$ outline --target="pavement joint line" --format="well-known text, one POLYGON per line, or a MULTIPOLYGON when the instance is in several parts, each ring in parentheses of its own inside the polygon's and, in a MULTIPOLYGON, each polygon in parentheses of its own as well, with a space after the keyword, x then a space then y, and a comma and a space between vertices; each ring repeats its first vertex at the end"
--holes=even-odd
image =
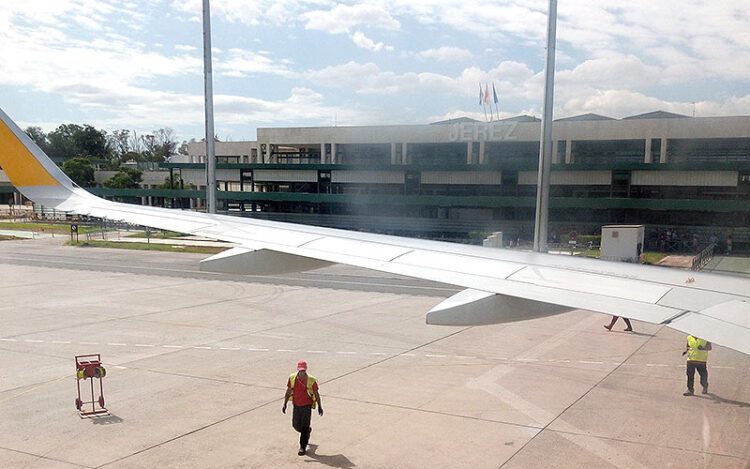
POLYGON ((246 414, 274 403, 280 399, 276 398, 274 399, 256 406, 218 420, 194 429, 161 442, 145 448, 143 448, 128 455, 120 457, 116 459, 97 466, 99 468, 117 463, 129 458, 153 449, 167 444, 182 438, 222 423, 229 420, 246 414))
MULTIPOLYGON (((266 352, 271 350, 267 348, 220 347, 160 344, 133 344, 134 347, 147 348, 161 347, 165 348, 178 349, 188 348, 201 350, 252 351, 266 352)), ((424 354, 424 357, 435 358, 475 359, 502 360, 521 363, 545 362, 545 360, 533 358, 480 357, 476 356, 433 354, 424 354)), ((324 354, 331 353, 346 355, 355 355, 361 352, 349 351, 338 351, 332 352, 321 350, 308 350, 304 353, 324 354)), ((606 363, 602 361, 584 360, 576 360, 577 363, 598 365, 606 363)), ((609 364, 617 366, 642 366, 642 364, 609 362, 609 364)), ((547 363, 570 363, 574 360, 547 359, 547 363)), ((405 352, 395 356, 419 357, 419 354, 405 352)), ((736 369, 736 367, 716 365, 711 369, 736 369)), ((668 367, 670 364, 644 364, 648 367, 668 367)), ((54 340, 49 342, 55 344, 71 344, 71 341, 54 340)), ((31 343, 47 343, 43 340, 25 339, 24 342, 31 343)), ((130 346, 125 343, 108 343, 105 345, 116 346, 130 346)), ((79 345, 100 345, 96 342, 78 342, 79 345)), ((388 354, 381 352, 371 352, 367 355, 384 356, 388 354)), ((274 351, 292 353, 298 350, 284 349, 278 349, 274 351)), ((2 338, 0 341, 17 342, 14 338, 2 338)), ((675 368, 683 368, 684 364, 677 364, 675 368)))
MULTIPOLYGON (((242 350, 251 351, 271 351, 267 348, 256 348, 224 347, 196 346, 171 345, 167 344, 157 345, 151 344, 133 344, 134 347, 145 348, 164 347, 162 348, 181 349, 188 348, 202 350, 215 350, 238 351, 242 350)), ((503 360, 522 363, 527 362, 544 362, 544 360, 533 358, 478 357, 474 356, 433 354, 424 354, 424 357, 435 358, 476 359, 503 360)), ((339 351, 333 352, 318 350, 307 350, 306 353, 322 354, 333 353, 344 355, 352 355, 359 354, 359 352, 347 351, 339 351)), ((608 363, 615 366, 643 366, 643 364, 610 362, 608 363)), ((605 362, 588 360, 577 360, 576 363, 587 364, 605 364, 605 362)), ((572 360, 547 359, 546 362, 553 363, 571 363, 572 360)), ((716 365, 711 367, 713 369, 720 369, 733 370, 737 367, 716 365)), ((30 343, 47 343, 46 341, 33 339, 24 339, 23 342, 30 343)), ((395 356, 415 357, 419 357, 419 354, 406 352, 395 356)), ((646 367, 669 367, 669 364, 645 364, 646 367)), ((67 341, 53 340, 48 342, 54 344, 71 344, 71 341, 67 341)), ((123 343, 106 343, 106 345, 113 346, 129 346, 129 344, 123 343)), ((79 345, 99 345, 99 342, 78 342, 79 345)), ((275 352, 285 352, 290 353, 298 351, 289 349, 276 349, 275 352)), ((18 342, 18 339, 8 338, 0 338, 0 341, 13 342, 18 342)), ((367 355, 384 356, 388 353, 378 352, 371 352, 367 355)), ((685 364, 676 364, 674 368, 683 368, 685 364)))
POLYGON ((37 454, 11 448, 0 446, 0 449, 21 454, 38 458, 44 460, 63 463, 83 468, 87 468, 91 469, 94 466, 87 466, 59 459, 52 458, 47 456, 37 454))
POLYGON ((343 397, 331 395, 326 395, 327 399, 336 399, 351 402, 399 409, 422 413, 452 417, 460 419, 465 419, 517 427, 538 430, 542 429, 540 425, 533 425, 507 421, 498 420, 467 415, 456 414, 434 410, 380 402, 343 397))
POLYGON ((746 460, 743 456, 705 451, 698 450, 687 447, 688 448, 667 445, 651 444, 647 442, 598 435, 594 435, 589 433, 580 433, 562 430, 550 429, 546 430, 554 433, 565 434, 584 437, 589 437, 598 439, 651 447, 676 450, 704 455, 726 457, 735 459, 746 460))
MULTIPOLYGON (((524 443, 507 459, 500 465, 498 469, 502 469, 518 455, 533 441, 546 430, 548 429, 570 409, 581 401, 600 385, 609 377, 613 375, 621 366, 617 366, 608 372, 594 384, 590 386, 588 390, 582 394, 566 407, 560 411, 555 417, 548 422, 533 436, 524 443)), ((643 348, 662 330, 667 326, 661 325, 655 333, 634 349, 622 363, 631 358, 643 348)))

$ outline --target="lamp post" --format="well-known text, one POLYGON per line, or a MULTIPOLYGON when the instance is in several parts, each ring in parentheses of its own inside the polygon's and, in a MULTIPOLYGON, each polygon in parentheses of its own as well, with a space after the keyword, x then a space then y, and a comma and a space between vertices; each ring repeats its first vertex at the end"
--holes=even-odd
POLYGON ((207 209, 208 213, 216 213, 217 208, 216 191, 216 158, 215 160, 213 97, 212 74, 211 43, 210 12, 210 4, 209 0, 203 0, 203 28, 204 50, 204 73, 205 105, 206 154, 207 184, 206 188, 207 192, 207 209))
POLYGON ((546 252, 547 246, 549 203, 550 174, 552 155, 552 133, 555 57, 557 0, 549 0, 547 40, 547 53, 545 69, 545 96, 541 129, 539 163, 538 173, 534 241, 534 252, 546 252))

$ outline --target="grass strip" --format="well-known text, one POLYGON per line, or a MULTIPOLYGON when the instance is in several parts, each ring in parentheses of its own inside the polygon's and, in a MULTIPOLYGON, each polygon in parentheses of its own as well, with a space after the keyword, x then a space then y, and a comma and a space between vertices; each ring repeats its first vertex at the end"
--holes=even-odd
POLYGON ((165 252, 181 252, 207 254, 215 254, 228 249, 224 247, 196 246, 182 245, 158 244, 122 242, 91 240, 90 241, 68 242, 65 244, 78 247, 90 247, 109 248, 133 250, 158 251, 165 252))

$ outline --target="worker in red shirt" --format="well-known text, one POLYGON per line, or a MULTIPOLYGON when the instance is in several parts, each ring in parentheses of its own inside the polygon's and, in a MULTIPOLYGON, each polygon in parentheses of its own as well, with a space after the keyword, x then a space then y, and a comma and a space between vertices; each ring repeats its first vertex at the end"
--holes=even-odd
POLYGON ((288 380, 286 392, 282 409, 282 413, 286 414, 287 402, 291 399, 294 407, 293 410, 292 425, 294 429, 300 433, 300 448, 297 454, 301 456, 306 454, 306 450, 312 429, 310 426, 312 409, 317 407, 319 416, 324 415, 316 378, 307 374, 307 363, 303 360, 297 361, 297 372, 291 374, 288 380))

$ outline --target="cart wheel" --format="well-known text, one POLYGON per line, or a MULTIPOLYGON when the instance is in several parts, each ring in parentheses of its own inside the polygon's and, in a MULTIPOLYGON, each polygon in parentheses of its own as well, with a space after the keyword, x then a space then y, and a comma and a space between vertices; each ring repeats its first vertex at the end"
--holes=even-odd
POLYGON ((76 397, 75 402, 76 409, 80 411, 82 406, 82 401, 76 397))
POLYGON ((100 407, 104 408, 105 404, 104 397, 102 396, 101 395, 98 401, 100 407))

